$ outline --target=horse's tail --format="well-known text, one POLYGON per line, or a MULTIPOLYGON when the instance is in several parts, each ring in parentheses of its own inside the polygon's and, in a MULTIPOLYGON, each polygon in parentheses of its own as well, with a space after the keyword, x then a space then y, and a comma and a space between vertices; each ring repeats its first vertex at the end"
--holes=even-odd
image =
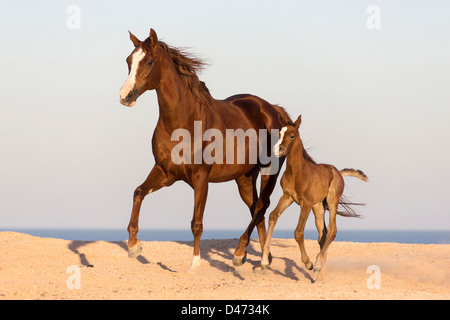
MULTIPOLYGON (((361 217, 360 215, 356 213, 352 206, 356 206, 365 205, 361 203, 356 203, 350 202, 343 196, 342 196, 339 201, 339 205, 344 210, 338 210, 338 214, 342 216, 349 217, 361 217)), ((363 171, 352 169, 346 168, 340 171, 340 172, 342 176, 352 176, 361 179, 361 180, 367 182, 369 178, 365 175, 363 171)))
POLYGON ((342 209, 337 211, 337 215, 338 214, 345 217, 350 217, 361 218, 361 214, 360 216, 353 208, 353 206, 362 206, 366 204, 360 203, 356 203, 350 202, 344 197, 346 196, 342 196, 339 201, 339 204, 342 209))
MULTIPOLYGON (((338 214, 342 216, 349 217, 361 217, 360 215, 356 213, 352 206, 356 206, 356 205, 360 206, 365 204, 359 203, 354 203, 350 202, 343 196, 339 199, 339 204, 343 210, 338 210, 338 214)), ((358 178, 366 182, 368 181, 368 177, 362 172, 364 171, 346 168, 340 171, 340 172, 342 176, 350 176, 358 178)))
POLYGON ((368 181, 368 177, 362 172, 364 171, 352 169, 346 168, 340 171, 340 172, 342 176, 352 176, 358 178, 363 181, 367 182, 368 181))
MULTIPOLYGON (((341 196, 341 197, 338 203, 341 208, 338 207, 337 214, 342 216, 347 217, 361 218, 361 215, 360 215, 354 210, 352 206, 358 205, 359 206, 364 205, 366 204, 359 203, 355 203, 349 202, 345 196, 341 196)), ((328 204, 327 199, 326 197, 323 201, 323 206, 325 211, 328 210, 329 212, 329 208, 328 204)), ((325 223, 325 215, 324 217, 324 225, 325 223)))

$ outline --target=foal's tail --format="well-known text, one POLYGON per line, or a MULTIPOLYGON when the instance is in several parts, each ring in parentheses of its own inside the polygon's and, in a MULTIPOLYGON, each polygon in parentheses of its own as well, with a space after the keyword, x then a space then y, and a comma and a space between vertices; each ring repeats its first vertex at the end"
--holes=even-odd
MULTIPOLYGON (((353 208, 353 206, 360 206, 365 204, 359 203, 355 203, 348 201, 348 199, 344 196, 342 196, 339 201, 340 208, 341 209, 336 212, 340 215, 346 217, 355 217, 359 218, 361 217, 353 208)), ((340 171, 340 172, 342 176, 350 176, 358 178, 366 182, 368 181, 368 177, 362 172, 364 171, 346 168, 340 171)))
MULTIPOLYGON (((361 218, 361 215, 360 215, 354 210, 352 206, 362 206, 366 204, 361 203, 357 203, 349 202, 345 196, 341 196, 338 203, 340 207, 337 211, 337 214, 341 216, 348 217, 361 218)), ((325 211, 327 210, 329 211, 328 203, 326 197, 323 201, 323 206, 325 211)), ((324 225, 325 223, 325 215, 324 217, 324 225)))
POLYGON ((345 217, 350 217, 361 218, 361 215, 356 212, 353 207, 354 206, 362 206, 366 205, 362 203, 357 203, 349 202, 345 196, 341 196, 339 203, 341 210, 338 210, 337 213, 338 214, 345 217))
POLYGON ((340 171, 340 172, 342 176, 352 176, 361 179, 361 180, 366 182, 368 181, 368 177, 362 172, 364 171, 352 169, 346 168, 340 171))

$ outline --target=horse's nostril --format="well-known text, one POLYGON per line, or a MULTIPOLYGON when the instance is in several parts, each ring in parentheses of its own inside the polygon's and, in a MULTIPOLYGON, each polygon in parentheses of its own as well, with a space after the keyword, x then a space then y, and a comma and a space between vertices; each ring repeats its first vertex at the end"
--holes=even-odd
POLYGON ((126 99, 128 99, 132 97, 132 91, 130 91, 128 95, 127 94, 126 99))

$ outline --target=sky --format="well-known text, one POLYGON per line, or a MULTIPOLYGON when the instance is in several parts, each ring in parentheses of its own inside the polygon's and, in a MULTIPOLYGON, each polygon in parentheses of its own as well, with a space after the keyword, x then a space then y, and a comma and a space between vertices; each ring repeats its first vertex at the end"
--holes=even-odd
MULTIPOLYGON (((318 162, 334 164, 339 169, 349 167, 363 170, 371 180, 367 183, 348 177, 344 194, 352 201, 366 203, 357 209, 364 219, 338 217, 338 230, 450 230, 449 198, 450 160, 450 2, 444 0, 426 1, 336 0, 310 1, 79 1, 68 1, 1 1, 0 6, 0 64, 0 228, 59 228, 126 229, 130 218, 133 191, 146 178, 154 163, 151 147, 151 137, 158 118, 158 106, 154 90, 143 94, 132 109, 119 104, 119 91, 127 76, 126 58, 134 48, 128 36, 128 29, 143 41, 154 28, 160 39, 176 47, 182 47, 208 61, 209 67, 199 74, 217 100, 239 93, 251 93, 284 107, 294 119, 302 113, 301 136, 312 157, 318 162)), ((190 229, 193 209, 193 190, 182 181, 145 197, 141 210, 140 229, 190 229)), ((203 229, 245 229, 250 219, 249 211, 239 197, 236 184, 231 182, 210 185, 203 229)), ((279 229, 296 229, 300 208, 294 204, 283 213, 277 225, 279 229)), ((282 192, 279 182, 272 196, 267 216, 275 206, 282 192)), ((310 215, 306 229, 314 229, 314 219, 310 215)))

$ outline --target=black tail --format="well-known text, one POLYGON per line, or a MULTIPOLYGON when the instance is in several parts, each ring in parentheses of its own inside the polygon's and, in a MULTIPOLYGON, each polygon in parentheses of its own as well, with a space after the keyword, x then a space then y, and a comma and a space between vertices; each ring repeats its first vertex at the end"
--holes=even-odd
MULTIPOLYGON (((345 217, 362 218, 362 216, 357 213, 353 208, 352 206, 362 206, 366 205, 362 203, 357 203, 349 202, 346 198, 345 196, 342 196, 339 201, 340 209, 338 206, 338 209, 337 214, 345 217)), ((324 208, 325 210, 329 210, 327 202, 325 198, 323 202, 324 208)))
POLYGON ((357 203, 349 202, 345 196, 342 196, 339 201, 339 205, 341 206, 341 210, 338 209, 338 214, 342 216, 347 217, 361 218, 361 215, 360 215, 354 210, 352 206, 362 206, 366 205, 362 203, 357 203))

